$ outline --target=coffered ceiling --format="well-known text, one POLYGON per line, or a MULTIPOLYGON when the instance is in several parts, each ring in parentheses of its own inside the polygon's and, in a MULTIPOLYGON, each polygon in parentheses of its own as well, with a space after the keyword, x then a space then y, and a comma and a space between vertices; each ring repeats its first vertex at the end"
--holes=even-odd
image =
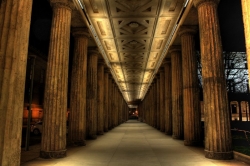
MULTIPOLYGON (((175 32, 179 25, 183 14, 187 16, 193 5, 186 6, 188 5, 189 0, 75 0, 75 3, 81 11, 82 16, 85 20, 96 43, 100 50, 105 61, 118 85, 126 101, 129 103, 143 99, 148 89, 164 58, 166 58, 169 47, 176 35, 175 32), (189 7, 188 11, 183 10, 189 7)), ((175 42, 178 42, 178 38, 175 42)))

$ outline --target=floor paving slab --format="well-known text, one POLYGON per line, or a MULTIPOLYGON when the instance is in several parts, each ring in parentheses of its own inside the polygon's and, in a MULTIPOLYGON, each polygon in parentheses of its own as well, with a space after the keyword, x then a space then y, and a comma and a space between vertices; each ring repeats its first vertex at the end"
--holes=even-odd
POLYGON ((87 145, 82 147, 67 147, 67 157, 59 159, 45 159, 39 158, 40 145, 31 146, 30 151, 22 151, 21 158, 21 166, 246 166, 249 164, 235 160, 227 160, 225 161, 208 159, 204 157, 204 151, 202 147, 196 147, 184 146, 183 140, 176 140, 160 131, 144 123, 134 120, 130 120, 122 124, 106 133, 100 136, 95 140, 86 140, 87 145))

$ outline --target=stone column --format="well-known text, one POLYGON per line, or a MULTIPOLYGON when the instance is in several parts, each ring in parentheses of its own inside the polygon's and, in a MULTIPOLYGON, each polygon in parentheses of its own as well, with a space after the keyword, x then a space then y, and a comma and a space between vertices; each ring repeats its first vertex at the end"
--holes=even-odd
POLYGON ((113 87, 112 84, 113 86, 112 81, 112 77, 113 76, 109 75, 109 89, 108 87, 109 93, 108 92, 109 97, 108 104, 109 105, 108 112, 108 128, 110 131, 113 127, 112 126, 112 121, 113 123, 112 118, 112 111, 110 110, 113 110, 112 105, 113 90, 112 87, 113 87))
POLYGON ((154 82, 154 87, 153 94, 154 98, 153 103, 154 107, 153 120, 154 127, 157 128, 157 80, 155 77, 154 82))
POLYGON ((118 99, 119 97, 118 92, 118 88, 116 83, 114 81, 115 88, 114 86, 115 94, 114 107, 115 109, 114 110, 115 120, 114 118, 115 126, 114 127, 118 126, 118 108, 119 110, 118 105, 119 100, 118 99))
POLYGON ((72 66, 71 82, 70 99, 70 108, 69 121, 68 140, 69 144, 71 144, 81 146, 85 145, 86 129, 86 92, 87 70, 87 51, 89 32, 88 34, 88 29, 82 28, 75 28, 73 29, 74 43, 74 52, 72 66))
POLYGON ((156 128, 159 129, 160 129, 160 80, 159 76, 160 78, 159 74, 155 77, 157 78, 156 83, 157 84, 156 87, 156 98, 157 102, 156 117, 157 115, 156 120, 156 128))
POLYGON ((32 1, 22 0, 10 0, 1 2, 0 15, 1 20, 0 23, 0 115, 0 165, 5 166, 19 166, 20 164, 21 143, 22 135, 23 106, 24 102, 24 91, 25 83, 26 69, 28 50, 28 45, 30 25, 32 4, 32 1))
POLYGON ((223 61, 222 47, 218 17, 217 11, 217 7, 219 0, 195 0, 194 3, 198 10, 198 15, 200 34, 201 61, 202 67, 203 86, 204 108, 205 132, 205 157, 213 159, 229 159, 233 158, 232 145, 232 141, 230 128, 230 124, 226 86, 223 61))
POLYGON ((165 92, 165 77, 164 68, 160 68, 160 89, 159 93, 160 97, 160 131, 165 132, 165 102, 164 98, 165 92))
POLYGON ((105 84, 104 79, 104 66, 105 64, 103 60, 102 60, 98 62, 98 89, 97 87, 98 91, 97 108, 98 108, 97 111, 97 134, 101 135, 103 134, 104 122, 104 82, 105 84))
POLYGON ((122 122, 122 106, 123 100, 122 95, 120 91, 121 90, 117 90, 119 91, 119 96, 120 100, 119 105, 119 111, 118 109, 119 113, 119 126, 122 122))
POLYGON ((150 97, 149 95, 150 99, 150 125, 153 126, 153 115, 154 107, 153 103, 154 99, 153 94, 153 84, 151 84, 150 89, 150 95, 149 93, 150 97))
MULTIPOLYGON (((248 0, 241 0, 242 7, 242 11, 244 26, 245 37, 246 49, 248 65, 249 66, 248 69, 248 73, 250 73, 250 1, 248 0)), ((250 88, 250 83, 249 86, 250 88)))
POLYGON ((184 145, 191 146, 196 145, 200 145, 201 141, 200 137, 201 127, 201 113, 199 96, 199 92, 197 68, 197 59, 195 51, 195 43, 194 36, 196 32, 198 27, 194 26, 184 26, 179 29, 179 34, 181 38, 182 52, 182 62, 183 84, 183 102, 184 124, 184 145))
POLYGON ((165 133, 168 135, 172 135, 172 103, 171 86, 171 59, 167 59, 164 63, 165 75, 165 133))
POLYGON ((87 111, 86 115, 87 123, 87 137, 90 139, 96 139, 97 137, 97 94, 97 69, 98 57, 99 53, 97 49, 98 48, 91 48, 88 53, 87 68, 87 107, 86 111, 87 111))
POLYGON ((68 69, 69 49, 70 33, 71 13, 71 9, 65 1, 51 1, 53 10, 52 22, 50 42, 48 57, 46 77, 45 88, 44 100, 43 111, 43 131, 42 135, 40 157, 45 158, 60 158, 66 156, 66 124, 67 102, 68 76, 68 69))
POLYGON ((183 89, 182 82, 183 84, 182 77, 182 72, 181 53, 181 47, 177 46, 173 46, 170 48, 171 60, 171 67, 172 75, 171 73, 172 79, 172 127, 173 125, 172 132, 172 137, 175 139, 183 139, 183 134, 184 136, 183 129, 183 89))
POLYGON ((104 132, 107 132, 108 130, 108 120, 109 104, 108 106, 109 98, 109 92, 110 94, 109 89, 109 72, 107 68, 105 68, 104 71, 105 71, 104 76, 104 132))
POLYGON ((112 128, 116 127, 115 126, 116 118, 115 114, 116 115, 115 113, 116 111, 115 98, 116 100, 115 84, 115 82, 113 79, 112 82, 112 95, 113 93, 111 100, 111 109, 112 107, 111 112, 111 120, 112 128))

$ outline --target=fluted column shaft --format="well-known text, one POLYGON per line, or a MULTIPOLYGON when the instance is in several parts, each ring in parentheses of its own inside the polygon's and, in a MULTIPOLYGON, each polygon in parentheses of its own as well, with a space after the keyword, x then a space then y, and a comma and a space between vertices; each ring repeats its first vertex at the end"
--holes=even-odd
POLYGON ((44 102, 43 111, 43 132, 42 136, 41 145, 40 157, 45 158, 58 158, 66 156, 66 123, 67 101, 68 77, 68 70, 69 48, 70 32, 71 14, 71 10, 66 4, 62 3, 52 3, 53 9, 52 24, 49 49, 47 67, 45 87, 44 102))
POLYGON ((112 79, 110 75, 109 77, 109 89, 108 87, 109 91, 109 94, 108 92, 109 97, 108 104, 109 105, 108 112, 108 128, 110 131, 113 127, 112 126, 112 121, 113 123, 112 118, 112 109, 113 111, 112 104, 113 95, 112 84, 112 79))
POLYGON ((172 103, 171 86, 171 61, 169 60, 167 61, 166 61, 164 65, 165 75, 165 117, 165 133, 168 135, 172 135, 172 103))
POLYGON ((97 134, 102 135, 104 131, 103 132, 104 124, 104 84, 105 86, 104 77, 104 62, 100 62, 98 65, 98 92, 97 109, 98 107, 97 114, 97 134))
POLYGON ((119 92, 119 96, 120 100, 119 105, 119 111, 118 109, 119 113, 119 124, 123 123, 122 122, 122 106, 123 100, 121 92, 118 90, 119 92))
MULTIPOLYGON (((241 0, 242 11, 244 26, 245 37, 246 49, 247 56, 248 66, 250 66, 250 1, 248 0, 241 0)), ((250 67, 248 67, 248 73, 250 73, 250 67)), ((249 86, 250 88, 250 83, 249 86)))
POLYGON ((215 159, 229 159, 233 158, 231 134, 230 127, 230 123, 228 107, 228 100, 227 95, 223 61, 222 47, 218 17, 217 12, 217 8, 218 0, 195 0, 194 3, 198 10, 198 15, 200 34, 201 61, 202 67, 203 86, 204 108, 205 132, 205 157, 215 159))
POLYGON ((0 7, 0 68, 0 138, 0 165, 19 166, 20 164, 20 160, 22 132, 23 107, 24 99, 24 93, 26 70, 27 59, 28 51, 28 43, 31 17, 32 1, 26 0, 10 0, 6 1, 2 1, 0 7))
POLYGON ((165 75, 164 70, 162 67, 160 70, 160 89, 159 93, 160 97, 160 131, 165 132, 165 98, 164 100, 165 92, 165 75))
POLYGON ((183 102, 184 124, 184 145, 190 146, 195 145, 200 145, 201 118, 200 102, 199 97, 198 75, 197 74, 197 58, 195 52, 195 43, 194 36, 196 32, 196 27, 184 26, 182 26, 179 32, 180 37, 181 35, 182 57, 182 62, 183 84, 183 102))
POLYGON ((150 91, 150 125, 153 126, 153 121, 154 115, 153 117, 154 113, 154 104, 153 106, 154 102, 153 104, 154 99, 153 94, 153 84, 151 84, 150 91))
POLYGON ((174 48, 173 46, 170 51, 171 55, 171 69, 172 75, 171 73, 172 79, 172 124, 173 128, 172 131, 172 137, 175 139, 183 139, 183 134, 184 136, 183 129, 183 97, 182 74, 181 51, 180 47, 174 48))
POLYGON ((157 83, 156 89, 157 87, 156 92, 157 106, 156 115, 157 113, 156 121, 157 125, 156 128, 159 129, 160 129, 160 81, 159 76, 157 76, 156 85, 157 83))
POLYGON ((154 116, 153 114, 154 119, 153 124, 154 122, 154 127, 157 128, 157 107, 158 109, 157 104, 157 80, 155 77, 154 84, 154 94, 153 92, 154 100, 153 102, 154 106, 154 116))
POLYGON ((114 98, 118 101, 115 101, 115 109, 116 107, 115 112, 115 126, 118 126, 119 114, 119 94, 117 85, 115 82, 115 94, 116 98, 114 98))
POLYGON ((87 111, 86 115, 87 121, 87 137, 90 139, 96 139, 97 137, 97 94, 97 70, 98 56, 99 52, 96 50, 89 50, 89 53, 87 63, 87 107, 86 111, 87 111))
POLYGON ((112 79, 112 93, 113 95, 111 101, 112 108, 111 112, 111 116, 112 128, 116 127, 115 126, 116 120, 116 109, 115 100, 116 98, 115 85, 114 81, 112 79))
POLYGON ((108 130, 108 115, 109 105, 108 107, 109 93, 110 93, 109 90, 109 72, 108 74, 107 69, 105 69, 104 78, 104 131, 107 132, 108 130))
POLYGON ((71 82, 70 99, 70 106, 69 123, 68 138, 68 142, 71 144, 78 145, 80 146, 85 145, 86 129, 86 92, 87 70, 87 57, 88 35, 88 30, 83 28, 77 28, 73 29, 73 35, 75 39, 74 42, 74 52, 72 66, 71 82))

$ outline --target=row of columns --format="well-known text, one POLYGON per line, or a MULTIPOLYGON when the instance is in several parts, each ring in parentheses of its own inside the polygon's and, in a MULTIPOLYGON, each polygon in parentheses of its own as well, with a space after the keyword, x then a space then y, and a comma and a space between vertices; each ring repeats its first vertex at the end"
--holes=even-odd
MULTIPOLYGON (((128 119, 128 108, 119 89, 104 62, 98 61, 99 53, 97 49, 87 49, 89 36, 88 29, 82 28, 71 28, 71 14, 72 10, 70 4, 67 0, 50 0, 53 9, 52 24, 47 66, 43 110, 43 129, 41 145, 40 157, 45 158, 60 158, 66 156, 66 145, 77 145, 81 146, 86 144, 85 140, 89 138, 93 139, 124 122, 128 119), (74 37, 74 52, 73 56, 70 91, 68 92, 68 77, 69 55, 70 35, 71 31, 74 37), (68 139, 66 139, 67 127, 66 129, 67 108, 70 108, 69 118, 68 139), (70 103, 68 107, 67 103, 67 98, 69 92, 70 93, 70 103)), ((22 0, 12 0, 8 1, 1 1, 0 12, 0 16, 4 21, 0 23, 0 37, 1 41, 0 60, 0 111, 1 115, 0 140, 0 165, 9 165, 16 166, 20 165, 22 122, 22 113, 24 101, 24 89, 27 57, 28 51, 28 43, 32 4, 32 1, 22 0)))
MULTIPOLYGON (((178 33, 181 38, 181 46, 171 46, 169 50, 171 58, 164 62, 162 68, 165 68, 165 71, 161 69, 152 84, 144 100, 139 107, 140 114, 144 121, 176 139, 184 139, 184 145, 191 146, 202 144, 201 135, 201 114, 199 96, 198 78, 197 71, 197 61, 195 53, 195 45, 194 36, 199 27, 191 26, 182 26, 178 33), (158 105, 152 107, 148 107, 152 100, 158 105), (157 114, 156 119, 152 120, 149 116, 157 114), (157 91, 156 95, 153 91, 157 91)), ((219 0, 194 0, 194 4, 197 9, 198 13, 200 40, 201 56, 204 104, 205 138, 205 157, 213 159, 229 159, 233 158, 232 145, 227 93, 226 88, 226 82, 224 74, 224 70, 221 38, 217 10, 219 0)), ((250 28, 249 21, 249 8, 250 4, 246 0, 242 0, 243 15, 246 39, 247 53, 249 53, 250 44, 249 41, 250 28)))
MULTIPOLYGON (((32 1, 22 0, 9 0, 7 1, 0 1, 0 22, 0 121, 0 165, 20 165, 22 117, 24 89, 27 58, 29 33, 32 5, 32 1)), ((217 14, 217 7, 219 0, 194 0, 194 3, 198 10, 201 45, 202 71, 204 91, 205 133, 205 147, 206 157, 212 158, 225 159, 232 158, 230 127, 228 115, 227 97, 225 88, 224 71, 222 65, 222 53, 218 19, 217 14)), ((51 71, 47 71, 44 110, 44 132, 42 140, 41 156, 58 157, 63 157, 66 153, 66 106, 68 67, 68 56, 71 10, 67 0, 50 0, 53 7, 53 16, 48 66, 51 71)), ((174 133, 174 137, 180 138, 184 135, 185 142, 197 142, 197 136, 187 137, 185 133, 193 134, 185 127, 187 116, 185 110, 186 104, 181 111, 183 102, 179 102, 185 98, 177 93, 173 85, 174 81, 168 83, 170 73, 168 67, 165 67, 165 112, 164 116, 165 124, 165 131, 168 135, 174 133), (166 87, 172 84, 171 89, 166 87), (173 121, 174 117, 177 121, 173 121), (180 105, 177 105, 177 100, 180 105)), ((105 73, 105 82, 107 82, 109 100, 105 101, 104 131, 111 129, 124 120, 118 117, 127 118, 126 111, 114 113, 119 106, 125 111, 127 108, 124 101, 118 104, 109 99, 114 99, 115 94, 121 97, 121 95, 112 79, 105 73), (115 122, 110 119, 114 118, 106 115, 111 115, 118 119, 115 122)), ((145 120, 156 128, 160 128, 159 96, 159 79, 157 78, 151 87, 145 100, 155 104, 150 107, 151 112, 145 107, 146 101, 139 107, 145 111, 142 115, 145 120)), ((249 7, 250 5, 248 0, 242 0, 243 15, 247 54, 249 58, 250 52, 250 24, 249 7)), ((75 121, 71 125, 69 132, 76 126, 77 130, 73 142, 82 145, 87 135, 93 136, 94 132, 85 132, 91 130, 83 127, 86 122, 79 122, 75 121)), ((87 117, 93 115, 87 110, 80 115, 78 114, 73 115, 73 109, 71 108, 71 123, 75 116, 87 117)), ((175 74, 173 61, 171 57, 172 80, 175 74)), ((82 92, 77 98, 84 98, 84 88, 78 90, 82 92)), ((91 105, 91 97, 87 97, 86 105, 91 105)), ((72 107, 84 108, 84 103, 80 104, 72 107)), ((198 124, 199 123, 193 114, 192 116, 198 124)), ((88 91, 87 95, 96 93, 88 91)), ((193 129, 199 130, 194 125, 193 129)), ((250 61, 248 57, 248 65, 250 65, 250 61)), ((75 96, 71 94, 72 100, 75 96)), ((95 131, 95 126, 91 128, 95 131)), ((192 88, 186 88, 191 91, 192 88)), ((181 86, 187 86, 183 84, 181 86)))

